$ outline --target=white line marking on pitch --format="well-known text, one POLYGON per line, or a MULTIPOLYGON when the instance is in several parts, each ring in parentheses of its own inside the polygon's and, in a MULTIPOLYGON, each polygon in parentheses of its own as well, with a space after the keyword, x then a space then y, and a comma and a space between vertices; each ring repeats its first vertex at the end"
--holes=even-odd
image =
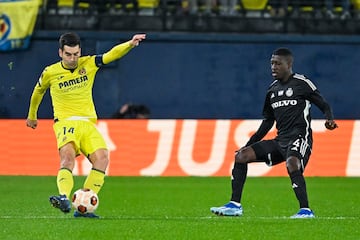
MULTIPOLYGON (((240 219, 249 220, 255 219, 266 220, 291 220, 290 217, 282 216, 267 217, 245 216, 235 217, 213 216, 202 216, 196 217, 188 216, 190 217, 184 216, 176 216, 178 217, 170 216, 104 216, 99 219, 118 220, 190 220, 213 219, 237 219, 242 220, 240 219)), ((66 216, 61 216, 63 217, 57 216, 0 216, 0 219, 61 219, 74 218, 70 215, 66 216)), ((338 216, 334 217, 326 216, 318 216, 312 219, 317 220, 355 220, 360 219, 360 217, 346 216, 338 216)), ((292 221, 297 219, 291 219, 292 221)))

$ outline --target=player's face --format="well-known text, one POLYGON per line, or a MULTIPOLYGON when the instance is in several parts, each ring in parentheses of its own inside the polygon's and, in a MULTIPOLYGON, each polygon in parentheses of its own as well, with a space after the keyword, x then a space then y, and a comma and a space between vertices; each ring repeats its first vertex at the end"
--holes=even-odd
POLYGON ((65 45, 63 50, 61 49, 59 49, 59 55, 62 59, 63 66, 69 69, 74 69, 76 68, 78 64, 78 60, 81 55, 81 49, 79 46, 79 45, 72 47, 65 45))
POLYGON ((272 55, 271 60, 271 67, 272 75, 274 79, 283 80, 287 80, 287 79, 291 74, 291 64, 288 58, 287 58, 283 56, 276 55, 272 55))

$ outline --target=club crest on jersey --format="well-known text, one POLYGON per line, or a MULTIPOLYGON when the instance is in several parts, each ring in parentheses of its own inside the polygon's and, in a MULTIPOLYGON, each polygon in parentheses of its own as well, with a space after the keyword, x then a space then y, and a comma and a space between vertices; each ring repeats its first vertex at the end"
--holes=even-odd
POLYGON ((86 73, 86 69, 84 68, 82 68, 77 72, 81 75, 85 75, 86 73))
POLYGON ((288 88, 285 93, 287 97, 291 97, 293 94, 293 89, 292 88, 288 88))

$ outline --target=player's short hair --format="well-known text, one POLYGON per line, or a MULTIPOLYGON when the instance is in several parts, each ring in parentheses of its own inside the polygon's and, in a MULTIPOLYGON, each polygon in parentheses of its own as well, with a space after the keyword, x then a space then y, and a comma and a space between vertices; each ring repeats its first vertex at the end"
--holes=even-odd
POLYGON ((286 56, 292 56, 292 52, 287 48, 277 48, 279 49, 274 50, 273 55, 286 56))
POLYGON ((290 49, 282 47, 283 48, 278 48, 275 50, 274 50, 272 54, 275 55, 281 56, 285 58, 288 62, 292 64, 293 62, 294 61, 292 51, 291 53, 290 49))
POLYGON ((80 38, 77 33, 69 32, 61 35, 59 39, 59 48, 63 50, 65 45, 68 46, 73 47, 79 45, 80 48, 81 43, 80 38))

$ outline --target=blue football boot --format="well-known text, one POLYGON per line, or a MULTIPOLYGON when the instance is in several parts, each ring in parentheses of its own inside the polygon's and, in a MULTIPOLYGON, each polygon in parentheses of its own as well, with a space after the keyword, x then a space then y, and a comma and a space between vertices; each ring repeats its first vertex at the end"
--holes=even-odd
POLYGON ((66 195, 62 195, 58 196, 51 196, 49 199, 50 202, 52 206, 59 209, 63 212, 65 213, 69 213, 71 210, 71 206, 70 202, 67 198, 66 195))
POLYGON ((243 212, 243 210, 241 204, 239 206, 232 202, 229 202, 223 206, 217 207, 211 207, 210 210, 213 213, 220 216, 241 216, 243 212))
POLYGON ((315 218, 315 216, 312 210, 308 208, 301 208, 296 214, 290 217, 290 218, 294 219, 311 218, 315 218))
POLYGON ((77 211, 75 211, 73 216, 76 218, 80 217, 91 218, 100 218, 99 216, 93 213, 87 213, 83 214, 77 211))

